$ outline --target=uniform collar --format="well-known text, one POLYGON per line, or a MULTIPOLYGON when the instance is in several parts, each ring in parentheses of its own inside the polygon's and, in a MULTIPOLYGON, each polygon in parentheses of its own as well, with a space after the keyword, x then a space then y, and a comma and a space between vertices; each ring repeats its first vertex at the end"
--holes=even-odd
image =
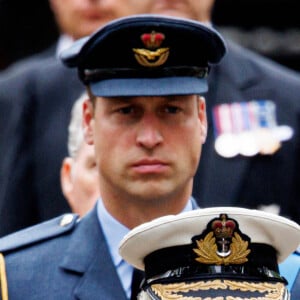
MULTIPOLYGON (((129 231, 129 229, 116 220, 106 209, 101 198, 97 201, 97 213, 100 226, 101 226, 109 248, 114 264, 116 267, 121 263, 122 259, 118 252, 119 244, 123 238, 129 231)), ((182 212, 190 211, 195 208, 194 201, 192 198, 190 198, 182 212)))

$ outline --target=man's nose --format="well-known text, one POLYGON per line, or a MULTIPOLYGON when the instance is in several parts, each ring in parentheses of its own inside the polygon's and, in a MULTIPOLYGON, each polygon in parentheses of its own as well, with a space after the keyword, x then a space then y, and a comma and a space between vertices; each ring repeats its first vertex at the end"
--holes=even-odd
POLYGON ((151 149, 162 143, 163 139, 162 133, 161 132, 161 128, 160 121, 158 118, 151 114, 152 115, 144 115, 139 125, 140 125, 137 134, 137 142, 139 145, 149 149, 151 149))

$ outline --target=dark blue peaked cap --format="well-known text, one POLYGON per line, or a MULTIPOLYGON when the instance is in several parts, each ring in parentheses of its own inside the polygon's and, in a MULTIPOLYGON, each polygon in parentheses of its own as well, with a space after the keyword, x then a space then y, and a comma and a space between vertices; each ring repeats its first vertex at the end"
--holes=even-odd
POLYGON ((208 90, 206 78, 211 64, 217 64, 227 51, 223 40, 219 33, 213 29, 198 22, 185 19, 155 15, 136 15, 115 20, 109 23, 90 36, 79 40, 61 54, 61 59, 66 66, 78 68, 79 76, 85 85, 89 85, 93 94, 97 96, 111 97, 124 96, 155 96, 201 94, 208 90))

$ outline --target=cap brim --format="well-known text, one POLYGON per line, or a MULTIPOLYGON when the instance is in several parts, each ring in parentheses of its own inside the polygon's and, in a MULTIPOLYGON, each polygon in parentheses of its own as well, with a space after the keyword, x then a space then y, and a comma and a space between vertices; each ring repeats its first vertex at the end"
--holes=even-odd
POLYGON ((177 215, 171 215, 159 218, 150 222, 141 225, 135 228, 125 236, 120 245, 119 252, 122 257, 136 268, 144 270, 144 257, 158 249, 181 245, 190 244, 192 237, 201 233, 211 219, 217 216, 221 213, 226 213, 229 217, 234 219, 239 223, 239 227, 241 231, 251 237, 252 243, 260 243, 272 245, 278 252, 278 262, 281 262, 297 248, 300 242, 300 226, 296 223, 283 217, 262 211, 231 207, 215 207, 209 208, 199 209, 177 215))
POLYGON ((208 89, 207 81, 205 78, 185 77, 167 77, 163 78, 141 78, 111 79, 95 82, 90 84, 91 91, 95 96, 110 97, 133 96, 158 96, 183 95, 204 94, 208 89))

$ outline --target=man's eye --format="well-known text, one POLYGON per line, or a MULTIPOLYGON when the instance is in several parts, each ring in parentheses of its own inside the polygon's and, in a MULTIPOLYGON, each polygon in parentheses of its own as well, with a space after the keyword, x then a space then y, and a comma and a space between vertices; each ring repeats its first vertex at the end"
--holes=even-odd
POLYGON ((178 107, 174 106, 169 106, 165 108, 165 110, 167 113, 174 114, 178 113, 180 110, 178 107))
POLYGON ((123 107, 118 109, 118 111, 122 114, 130 114, 134 112, 134 108, 130 106, 126 106, 128 107, 123 107))

